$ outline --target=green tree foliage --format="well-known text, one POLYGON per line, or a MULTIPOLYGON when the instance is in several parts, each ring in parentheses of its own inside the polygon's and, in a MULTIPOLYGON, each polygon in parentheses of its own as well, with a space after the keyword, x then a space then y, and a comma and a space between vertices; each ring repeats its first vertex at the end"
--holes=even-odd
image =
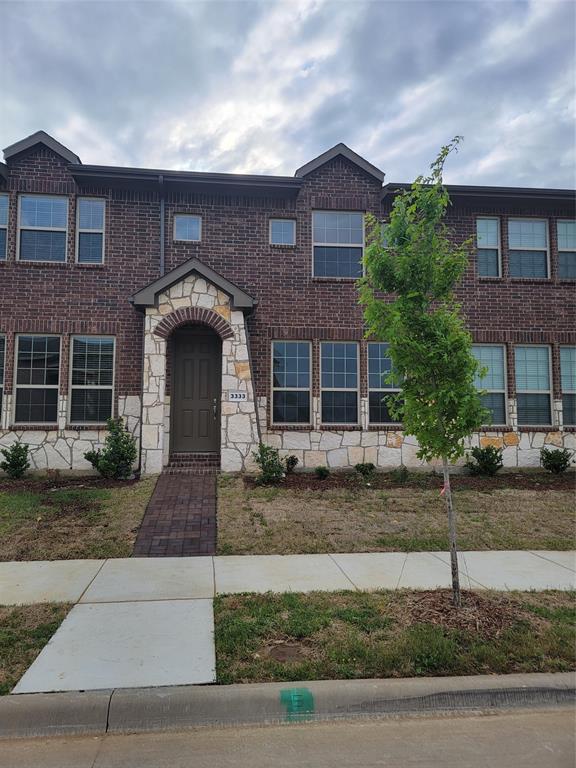
POLYGON ((388 341, 393 370, 387 381, 403 388, 400 394, 388 400, 393 416, 403 422, 405 433, 416 436, 419 444, 418 457, 428 461, 439 457, 443 463, 444 489, 450 526, 452 575, 455 604, 460 604, 455 525, 450 485, 449 464, 464 454, 464 439, 487 421, 487 413, 482 406, 474 382, 478 364, 471 350, 472 339, 465 327, 460 308, 454 297, 454 288, 465 272, 472 241, 457 242, 444 220, 450 200, 442 179, 445 160, 457 147, 461 137, 455 137, 448 145, 444 146, 433 163, 429 177, 418 177, 409 189, 396 194, 388 224, 384 226, 370 215, 367 222, 367 246, 364 259, 365 275, 359 282, 359 292, 369 336, 388 341))
POLYGON ((0 449, 0 453, 4 456, 4 460, 0 462, 0 468, 12 479, 20 479, 30 467, 29 454, 29 446, 25 443, 17 441, 7 448, 0 449))

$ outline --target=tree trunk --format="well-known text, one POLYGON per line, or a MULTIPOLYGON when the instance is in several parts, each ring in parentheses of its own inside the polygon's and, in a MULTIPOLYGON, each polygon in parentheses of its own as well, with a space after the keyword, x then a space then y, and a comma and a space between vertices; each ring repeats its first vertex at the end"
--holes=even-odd
POLYGON ((456 540, 456 524, 452 501, 449 468, 447 459, 443 457, 444 494, 447 508, 449 529, 450 551, 451 572, 452 576, 453 602, 456 607, 461 607, 461 598, 459 577, 458 560, 456 540))

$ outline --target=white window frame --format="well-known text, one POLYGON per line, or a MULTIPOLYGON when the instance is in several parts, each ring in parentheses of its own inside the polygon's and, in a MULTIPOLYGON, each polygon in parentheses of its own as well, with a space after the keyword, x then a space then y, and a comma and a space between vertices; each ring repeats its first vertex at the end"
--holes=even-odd
MULTIPOLYGON (((556 238, 558 255, 563 252, 572 253, 576 252, 576 248, 561 248, 559 244, 558 228, 558 224, 562 222, 572 223, 576 221, 573 219, 566 219, 562 218, 556 220, 556 238)), ((564 277, 559 276, 559 259, 558 261, 558 276, 560 280, 575 280, 576 278, 564 277)))
MULTIPOLYGON (((482 389, 488 394, 504 394, 504 406, 505 422, 501 424, 497 423, 493 423, 485 426, 496 427, 503 427, 508 426, 509 422, 508 389, 507 351, 506 345, 504 344, 479 343, 473 342, 472 347, 501 347, 503 354, 503 368, 504 386, 503 390, 497 389, 489 389, 486 387, 482 386, 482 389)), ((529 346, 527 345, 517 345, 520 346, 529 346)), ((540 347, 545 345, 536 345, 540 347)))
POLYGON ((274 247, 296 247, 296 219, 292 218, 273 217, 269 219, 269 244, 274 247), (294 234, 294 238, 293 242, 289 243, 272 243, 272 224, 275 222, 289 222, 293 224, 294 234))
POLYGON ((336 429, 343 426, 349 427, 356 426, 360 429, 360 372, 360 345, 358 341, 350 340, 322 340, 319 346, 320 366, 319 364, 320 374, 320 381, 319 379, 320 389, 319 408, 320 424, 328 428, 336 429), (322 344, 356 344, 357 374, 357 385, 355 388, 341 387, 322 387, 322 344), (357 409, 355 422, 322 422, 322 398, 323 392, 330 392, 328 391, 339 392, 357 392, 357 409))
POLYGON ((547 276, 537 278, 531 277, 515 276, 510 273, 510 257, 508 257, 508 271, 510 279, 521 280, 528 280, 532 279, 543 280, 551 280, 550 245, 549 220, 544 218, 516 217, 510 217, 508 220, 508 254, 512 251, 534 251, 539 252, 546 250, 546 262, 547 276), (528 221, 532 223, 541 222, 545 224, 546 244, 545 249, 541 247, 527 246, 518 247, 510 245, 510 223, 513 221, 528 221))
POLYGON ((387 422, 371 421, 370 418, 370 392, 380 392, 385 393, 388 395, 394 395, 400 393, 403 389, 400 387, 391 387, 387 388, 381 387, 376 388, 370 386, 370 373, 369 369, 370 353, 370 346, 375 346, 383 344, 387 344, 387 342, 379 342, 373 341, 367 343, 366 358, 366 366, 368 390, 368 425, 400 425, 401 421, 391 421, 387 422))
MULTIPOLYGON (((18 195, 17 218, 17 231, 16 254, 16 260, 28 264, 64 264, 68 262, 68 237, 70 209, 68 196, 38 193, 22 193, 18 195), (65 257, 63 261, 41 260, 31 260, 21 259, 20 254, 20 247, 21 233, 22 229, 26 230, 37 231, 65 232, 65 257), (66 228, 53 227, 21 226, 21 210, 22 200, 27 197, 33 197, 56 198, 66 200, 66 228)), ((42 335, 40 334, 23 334, 26 335, 42 335)))
POLYGON ((497 222, 497 252, 498 274, 494 276, 486 275, 480 275, 478 268, 478 250, 493 250, 493 247, 485 248, 481 247, 478 243, 478 237, 477 224, 476 227, 476 272, 478 276, 483 279, 500 279, 502 276, 502 250, 501 227, 500 217, 496 216, 476 216, 476 223, 480 220, 488 220, 497 222))
POLYGON ((57 334, 37 332, 24 332, 16 334, 13 377, 13 391, 12 422, 15 426, 26 426, 39 424, 46 425, 57 425, 60 408, 60 388, 62 368, 62 336, 57 334), (22 336, 31 336, 49 338, 58 338, 59 342, 59 354, 58 385, 47 385, 17 384, 18 362, 20 339, 22 336), (17 422, 16 417, 17 395, 18 389, 57 389, 57 406, 56 421, 52 422, 17 422))
MULTIPOLYGON (((562 370, 561 355, 559 352, 560 364, 560 385, 561 399, 563 399, 563 395, 567 394, 568 395, 576 395, 576 389, 571 389, 565 390, 562 385, 562 370)), ((560 350, 565 349, 576 349, 576 345, 571 345, 560 345, 560 350)), ((569 424, 571 425, 565 425, 571 427, 575 425, 569 424)))
POLYGON ((106 199, 101 197, 87 196, 78 196, 76 203, 76 222, 75 245, 75 253, 76 263, 85 266, 85 265, 92 266, 104 264, 105 260, 106 225, 107 205, 106 199), (79 247, 80 233, 97 234, 102 234, 102 243, 101 260, 98 262, 79 262, 79 247), (80 205, 81 201, 94 201, 103 203, 104 207, 103 214, 103 222, 102 229, 86 229, 80 227, 80 205))
POLYGON ((280 428, 290 426, 306 427, 312 425, 313 421, 312 402, 313 366, 313 346, 311 341, 298 339, 274 339, 271 341, 270 352, 271 356, 270 373, 271 394, 270 405, 270 425, 280 428), (278 387, 274 386, 274 370, 273 365, 274 343, 307 343, 309 351, 309 388, 293 387, 278 387), (309 413, 310 417, 308 422, 274 422, 274 391, 309 391, 309 413))
POLYGON ((114 418, 116 410, 115 405, 116 359, 116 337, 104 334, 75 334, 70 337, 69 354, 68 389, 69 396, 68 401, 67 423, 71 426, 94 426, 103 424, 105 422, 76 422, 72 421, 72 393, 73 389, 98 389, 107 390, 111 389, 111 412, 110 417, 114 418), (112 385, 72 385, 73 361, 73 345, 74 339, 81 339, 83 338, 104 339, 113 341, 113 356, 112 385))
POLYGON ((202 241, 203 225, 202 216, 198 214, 181 212, 176 212, 178 213, 174 213, 173 220, 173 242, 198 243, 202 241), (194 218, 198 220, 199 224, 199 236, 197 240, 189 239, 176 238, 176 223, 178 217, 183 217, 194 218))
POLYGON ((312 264, 312 277, 322 280, 331 280, 356 281, 360 277, 342 276, 316 276, 315 271, 315 255, 314 253, 315 247, 341 248, 346 247, 358 248, 361 252, 360 261, 362 268, 361 276, 365 276, 364 259, 364 254, 366 241, 365 222, 366 211, 334 210, 313 209, 311 213, 311 218, 312 250, 311 254, 312 264), (314 213, 340 214, 361 215, 362 221, 362 244, 328 243, 324 243, 316 242, 314 238, 314 213))
POLYGON ((7 204, 7 219, 6 224, 0 224, 0 229, 6 231, 5 245, 5 249, 4 254, 0 253, 0 261, 5 261, 8 257, 8 229, 10 210, 10 196, 6 193, 0 193, 0 198, 6 198, 7 204))
POLYGON ((548 426, 554 426, 553 391, 553 377, 551 345, 545 344, 522 344, 515 344, 513 348, 514 358, 514 378, 516 401, 517 415, 518 413, 518 394, 547 394, 550 402, 550 424, 522 424, 518 423, 518 426, 523 428, 530 427, 537 431, 548 426), (548 362, 549 390, 544 390, 533 389, 527 390, 519 390, 518 387, 516 371, 516 349, 530 347, 546 348, 548 351, 548 362))

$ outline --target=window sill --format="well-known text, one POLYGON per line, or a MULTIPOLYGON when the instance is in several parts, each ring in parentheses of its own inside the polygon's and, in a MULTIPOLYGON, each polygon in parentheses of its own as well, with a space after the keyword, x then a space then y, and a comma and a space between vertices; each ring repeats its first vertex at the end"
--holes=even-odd
POLYGON ((94 424, 80 424, 76 425, 72 424, 67 424, 65 428, 66 430, 77 431, 96 431, 103 430, 107 428, 107 423, 96 423, 94 424))
POLYGON ((321 424, 318 429, 320 431, 361 431, 363 427, 359 424, 321 424))
POLYGON ((83 269, 102 269, 106 267, 106 263, 86 263, 76 262, 75 265, 76 266, 83 269))
POLYGON ((535 425, 531 426, 525 425, 519 426, 517 428, 518 433, 539 432, 554 432, 559 431, 559 427, 554 425, 535 425))
POLYGON ((574 433, 576 432, 576 425, 564 425, 561 431, 565 432, 574 433))
POLYGON ((503 276, 485 276, 477 275, 478 280, 482 282, 501 282, 504 280, 503 276))
POLYGON ((507 425, 484 425, 479 428, 478 432, 482 432, 486 433, 493 432, 512 432, 515 430, 511 426, 507 425))
POLYGON ((368 431, 377 432, 399 431, 403 431, 403 425, 400 423, 376 424, 373 423, 368 425, 368 431))
POLYGON ((40 267, 50 267, 65 268, 74 266, 74 263, 69 261, 30 261, 26 260, 16 259, 14 263, 27 266, 40 267))
POLYGON ((309 424, 269 424, 267 429, 271 432, 293 431, 313 431, 314 429, 313 425, 309 424))
POLYGON ((312 282, 325 283, 355 283, 360 280, 362 276, 354 277, 341 277, 319 276, 315 276, 311 276, 312 282))
POLYGON ((541 278, 533 277, 519 277, 509 276, 508 278, 510 282, 514 283, 527 284, 545 284, 553 282, 551 277, 539 277, 541 278))
POLYGON ((39 424, 11 424, 8 428, 9 431, 58 431, 59 428, 57 423, 41 423, 39 424))
POLYGON ((276 249, 294 249, 296 248, 296 244, 287 244, 273 243, 269 243, 270 247, 276 249))

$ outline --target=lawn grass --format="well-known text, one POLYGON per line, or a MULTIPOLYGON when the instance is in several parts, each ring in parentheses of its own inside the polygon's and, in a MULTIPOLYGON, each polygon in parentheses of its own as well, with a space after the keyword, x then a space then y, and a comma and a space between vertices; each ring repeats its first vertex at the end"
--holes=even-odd
POLYGON ((99 486, 94 479, 51 482, 39 479, 17 482, 0 481, 0 561, 19 560, 43 560, 122 557, 130 556, 138 527, 155 484, 157 478, 146 478, 140 481, 99 486))
POLYGON ((51 603, 22 606, 0 606, 0 695, 8 694, 53 635, 58 628, 70 609, 72 605, 51 603))
POLYGON ((457 612, 452 606, 448 589, 431 592, 394 591, 367 593, 344 592, 338 593, 239 595, 217 597, 214 604, 217 665, 217 679, 220 684, 327 679, 341 679, 569 671, 576 668, 575 593, 552 592, 530 593, 464 592, 463 608, 457 612))
MULTIPOLYGON (((420 487, 415 483, 405 487, 369 487, 356 483, 322 490, 305 488, 259 487, 245 483, 241 477, 220 476, 218 490, 218 553, 224 555, 399 551, 440 551, 449 549, 445 505, 438 489, 422 478, 420 487)), ((565 485, 559 490, 505 487, 501 485, 492 488, 488 482, 484 488, 455 488, 453 494, 457 520, 459 548, 463 550, 507 550, 516 549, 569 550, 575 548, 575 491, 565 485)))

